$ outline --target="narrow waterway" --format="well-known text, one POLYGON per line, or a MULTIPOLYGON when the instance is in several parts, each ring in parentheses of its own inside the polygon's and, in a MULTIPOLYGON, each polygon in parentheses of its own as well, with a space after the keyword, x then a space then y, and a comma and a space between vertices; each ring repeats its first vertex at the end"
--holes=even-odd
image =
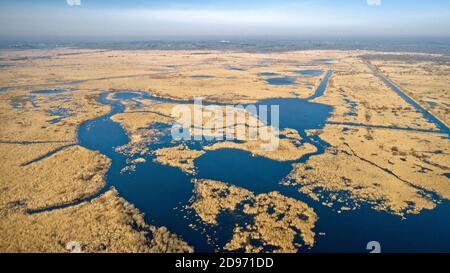
POLYGON ((450 131, 447 125, 445 124, 431 113, 419 104, 413 99, 388 79, 381 73, 370 63, 366 63, 375 75, 380 79, 390 88, 403 99, 409 104, 421 113, 425 119, 429 121, 430 123, 434 123, 439 129, 439 131, 446 134, 450 137, 450 131))

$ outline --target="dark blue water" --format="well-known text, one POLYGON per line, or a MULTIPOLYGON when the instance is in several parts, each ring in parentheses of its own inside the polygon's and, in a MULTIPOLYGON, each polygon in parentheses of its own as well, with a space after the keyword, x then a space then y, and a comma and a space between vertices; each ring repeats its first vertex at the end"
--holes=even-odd
MULTIPOLYGON (((375 240, 380 242, 384 252, 407 251, 450 251, 450 202, 444 202, 435 209, 410 216, 405 220, 387 213, 375 211, 364 204, 356 211, 337 213, 336 208, 330 208, 299 193, 295 187, 284 186, 279 183, 291 170, 293 162, 279 162, 260 157, 254 157, 250 153, 234 149, 222 149, 208 152, 194 161, 199 173, 195 177, 215 179, 226 182, 260 193, 278 191, 285 195, 306 202, 319 216, 315 232, 325 232, 327 236, 317 236, 315 246, 311 249, 301 249, 302 252, 366 252, 366 243, 375 240)), ((168 99, 154 98, 144 93, 123 92, 115 94, 115 100, 108 100, 106 92, 97 100, 103 104, 109 105, 113 108, 109 114, 87 122, 79 127, 78 138, 80 145, 93 150, 97 150, 109 157, 113 162, 106 176, 107 186, 103 191, 112 186, 116 187, 121 195, 143 212, 147 223, 166 226, 170 230, 180 235, 198 251, 213 251, 214 246, 222 247, 231 237, 234 224, 251 221, 239 213, 222 213, 218 219, 219 225, 215 227, 202 226, 215 239, 212 245, 207 243, 205 235, 187 226, 192 223, 201 226, 195 214, 188 210, 181 210, 182 205, 187 205, 193 189, 192 178, 175 168, 154 163, 150 155, 145 156, 146 163, 138 164, 134 172, 119 173, 121 169, 126 166, 127 157, 116 152, 114 148, 128 143, 129 139, 120 125, 111 121, 110 116, 125 111, 121 100, 130 100, 138 103, 140 98, 144 98, 170 102, 168 99)), ((328 71, 314 95, 306 99, 271 99, 258 102, 259 105, 280 105, 280 129, 291 128, 298 130, 305 141, 314 145, 319 149, 315 154, 323 153, 329 146, 318 137, 306 135, 305 130, 323 128, 332 111, 330 106, 311 102, 312 99, 323 95, 332 72, 328 71)), ((167 136, 162 143, 150 145, 150 149, 175 145, 169 141, 171 137, 167 136)), ((311 155, 307 155, 294 162, 306 162, 311 155)), ((190 147, 201 148, 202 143, 190 144, 190 147)))
POLYGON ((29 101, 33 108, 39 108, 39 107, 36 102, 36 96, 30 96, 28 97, 28 101, 29 101))
MULTIPOLYGON (((121 92, 114 95, 116 100, 108 100, 106 92, 97 100, 101 103, 111 105, 112 109, 108 115, 89 121, 80 126, 78 136, 80 145, 93 150, 97 150, 112 159, 112 165, 106 176, 108 187, 112 186, 116 187, 121 195, 145 213, 147 222, 166 226, 172 231, 179 234, 199 251, 213 251, 212 246, 207 244, 205 236, 188 227, 195 217, 184 218, 180 210, 174 210, 186 204, 191 196, 193 187, 190 177, 182 173, 179 169, 161 165, 153 162, 151 156, 146 156, 147 162, 143 164, 138 164, 135 172, 120 173, 121 169, 126 166, 127 157, 116 152, 114 148, 128 143, 129 139, 120 125, 111 121, 110 117, 115 114, 123 112, 124 108, 120 101, 125 100, 137 101, 141 98, 159 100, 167 102, 171 100, 155 98, 145 94, 133 92, 121 92)), ((259 190, 253 189, 259 193, 267 192, 291 171, 291 165, 258 157, 252 157, 249 153, 237 150, 230 156, 234 157, 238 155, 242 156, 239 161, 230 160, 227 156, 228 149, 208 152, 195 163, 199 165, 200 177, 220 176, 221 180, 238 185, 242 185, 240 181, 251 181, 257 178, 260 186, 259 190), (265 172, 255 173, 252 169, 252 165, 267 171, 265 172), (229 172, 230 168, 226 164, 235 163, 231 168, 239 171, 229 172), (224 164, 223 168, 217 169, 217 163, 224 164), (232 176, 221 177, 228 174, 232 176), (208 160, 211 156, 214 160, 208 160), (212 173, 207 171, 212 169, 212 173)), ((284 105, 286 109, 295 109, 296 102, 309 114, 303 115, 298 111, 298 118, 304 122, 304 128, 317 127, 312 123, 321 121, 321 126, 331 111, 331 107, 325 106, 314 111, 314 104, 310 105, 305 101, 293 99, 294 100, 286 100, 284 105), (321 115, 319 111, 324 111, 321 115)), ((219 218, 231 224, 217 227, 208 227, 209 230, 220 234, 216 243, 222 247, 231 237, 234 217, 231 213, 227 218, 224 214, 219 218)), ((294 128, 295 119, 285 118, 284 112, 280 118, 286 121, 281 125, 294 128)), ((284 101, 276 99, 261 102, 261 104, 277 104, 284 101)))
POLYGON ((295 84, 296 81, 295 78, 289 77, 285 76, 287 77, 279 77, 266 79, 266 81, 268 84, 277 86, 284 85, 291 85, 295 84))
POLYGON ((278 73, 270 72, 264 72, 256 74, 259 76, 270 77, 276 76, 280 75, 278 73))
POLYGON ((330 78, 333 72, 330 70, 328 70, 323 79, 319 85, 316 91, 313 95, 308 98, 308 100, 312 100, 319 97, 323 95, 325 91, 328 84, 330 78))
MULTIPOLYGON (((301 249, 300 252, 367 252, 366 245, 369 241, 377 241, 381 243, 383 252, 450 252, 450 235, 448 231, 450 227, 450 218, 448 214, 450 210, 450 202, 445 202, 433 210, 425 211, 418 215, 411 215, 405 220, 385 212, 378 212, 365 205, 353 211, 338 213, 336 208, 330 208, 299 193, 295 187, 284 186, 279 184, 283 176, 288 174, 291 168, 290 163, 286 162, 276 162, 258 157, 253 157, 249 154, 238 150, 226 149, 209 152, 195 162, 199 169, 198 177, 220 180, 260 193, 278 191, 284 195, 306 202, 318 214, 319 219, 314 230, 316 233, 325 232, 325 236, 317 235, 315 247, 308 249, 301 249)), ((306 162, 305 157, 298 162, 306 162)), ((229 217, 224 217, 224 221, 229 221, 229 217)), ((219 225, 223 223, 219 220, 219 225)))
MULTIPOLYGON (((126 166, 127 157, 115 151, 115 147, 121 146, 128 143, 129 139, 122 127, 110 119, 111 116, 124 111, 124 107, 119 101, 106 99, 108 94, 104 93, 98 100, 102 104, 110 105, 112 109, 110 113, 99 118, 86 122, 80 126, 78 133, 78 140, 80 145, 89 149, 98 151, 112 159, 112 164, 106 176, 107 188, 114 186, 124 198, 145 213, 145 219, 147 223, 168 227, 170 231, 174 232, 180 235, 188 242, 195 247, 196 251, 213 251, 212 247, 207 244, 204 236, 188 227, 191 221, 178 214, 180 212, 175 209, 187 204, 189 199, 192 195, 193 185, 190 177, 186 175, 179 169, 154 163, 150 156, 145 157, 148 162, 137 165, 136 171, 121 174, 120 170, 126 166)), ((133 93, 124 93, 124 97, 131 98, 133 93)))
MULTIPOLYGON (((317 103, 312 103, 307 99, 289 98, 283 99, 280 98, 276 99, 268 99, 259 101, 256 105, 279 105, 279 123, 280 129, 289 128, 296 129, 301 135, 305 130, 314 129, 321 129, 326 123, 327 118, 329 117, 332 111, 332 107, 328 105, 317 103)), ((270 117, 270 106, 267 113, 270 117)))
MULTIPOLYGON (((11 100, 10 104, 12 108, 16 109, 20 109, 24 108, 27 102, 29 102, 33 108, 39 108, 39 107, 36 102, 36 96, 29 96, 27 97, 20 97, 24 99, 21 99, 11 100)), ((26 111, 28 111, 27 109, 26 111)))
POLYGON ((228 70, 241 71, 246 71, 246 69, 242 67, 232 66, 231 66, 227 68, 228 70))
POLYGON ((195 75, 190 77, 193 78, 204 79, 213 78, 213 76, 205 75, 195 75))
POLYGON ((22 108, 22 104, 18 102, 14 101, 13 100, 10 104, 12 108, 17 109, 18 109, 22 108))
POLYGON ((357 116, 357 103, 350 100, 347 95, 344 95, 343 97, 344 101, 350 110, 351 111, 347 111, 349 112, 344 113, 344 116, 357 116))
MULTIPOLYGON (((284 186, 279 183, 291 170, 291 162, 278 162, 259 157, 254 157, 250 154, 242 151, 231 149, 225 149, 216 151, 210 151, 195 161, 199 177, 220 180, 260 193, 278 191, 285 195, 305 202, 316 211, 319 217, 315 230, 317 232, 324 232, 327 236, 316 236, 317 242, 313 248, 308 250, 302 249, 301 252, 366 252, 366 243, 373 240, 381 242, 383 252, 450 252, 450 234, 446 231, 450 229, 450 217, 446 217, 450 211, 450 202, 446 201, 433 210, 425 211, 418 215, 411 215, 405 220, 385 212, 379 212, 363 204, 359 209, 350 212, 338 213, 336 208, 330 208, 301 194, 293 187, 284 186)), ((331 71, 329 71, 315 94, 309 99, 274 99, 261 101, 260 104, 280 104, 280 129, 291 128, 297 129, 305 141, 314 144, 319 150, 316 154, 322 153, 329 146, 319 138, 305 136, 305 130, 323 127, 332 110, 330 106, 308 102, 311 98, 315 98, 324 93, 331 71)), ((301 163, 306 162, 311 155, 307 155, 296 162, 301 163)))
POLYGON ((61 107, 56 107, 54 106, 49 109, 45 111, 49 116, 54 116, 58 117, 50 120, 48 121, 53 124, 62 121, 63 118, 66 118, 74 115, 74 113, 69 109, 61 107))
POLYGON ((205 178, 222 181, 235 185, 250 189, 256 193, 264 193, 272 191, 276 182, 280 181, 289 174, 291 170, 291 165, 284 162, 280 162, 261 157, 254 157, 247 152, 235 149, 221 149, 214 151, 210 151, 201 157, 195 160, 195 164, 198 168, 197 178, 205 178), (257 171, 254 170, 257 166, 257 171))
POLYGON ((334 63, 336 61, 333 59, 319 59, 316 61, 328 64, 334 63))
POLYGON ((432 101, 426 101, 427 104, 432 107, 436 107, 438 104, 436 102, 432 101))
POLYGON ((295 73, 300 74, 298 75, 313 77, 319 76, 323 74, 323 71, 321 70, 297 70, 299 71, 295 71, 295 73))
POLYGON ((37 90, 31 91, 31 93, 36 94, 56 94, 63 93, 68 91, 70 90, 64 89, 51 89, 47 90, 37 90))

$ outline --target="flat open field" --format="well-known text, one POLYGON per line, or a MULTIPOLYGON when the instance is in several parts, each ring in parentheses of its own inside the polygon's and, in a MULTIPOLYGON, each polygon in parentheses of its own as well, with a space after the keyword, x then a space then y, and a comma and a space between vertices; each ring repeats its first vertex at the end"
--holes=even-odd
POLYGON ((79 242, 84 252, 350 252, 364 252, 368 241, 379 240, 387 251, 450 251, 450 140, 450 62, 442 61, 439 55, 390 53, 367 51, 301 51, 262 53, 231 51, 54 49, 48 50, 0 51, 0 252, 68 252, 67 243, 79 242), (190 128, 193 136, 200 134, 200 140, 176 140, 171 137, 171 128, 178 118, 172 114, 178 106, 193 112, 206 109, 211 113, 224 113, 228 105, 279 106, 279 126, 264 121, 245 110, 236 110, 231 115, 243 114, 233 122, 208 131, 213 140, 201 138, 212 121, 223 118, 221 114, 203 116, 199 128, 190 128), (265 139, 240 138, 233 140, 218 137, 228 128, 244 130, 247 137, 252 127, 266 131, 265 139), (203 98, 204 106, 194 105, 193 100, 203 98))

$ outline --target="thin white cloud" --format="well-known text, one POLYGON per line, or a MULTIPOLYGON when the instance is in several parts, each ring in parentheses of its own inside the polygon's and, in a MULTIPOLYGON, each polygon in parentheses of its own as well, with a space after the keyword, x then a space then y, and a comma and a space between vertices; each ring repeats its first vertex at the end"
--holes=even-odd
POLYGON ((185 24, 201 24, 224 25, 259 26, 269 25, 274 26, 295 25, 295 24, 312 22, 313 18, 305 14, 293 13, 284 13, 268 10, 180 10, 171 9, 167 10, 138 10, 134 9, 110 14, 110 16, 127 20, 162 22, 178 23, 185 24))
POLYGON ((81 4, 81 0, 66 0, 67 4, 70 6, 80 6, 81 4))
POLYGON ((380 6, 381 4, 381 0, 367 0, 367 4, 370 6, 380 6))
POLYGON ((414 12, 402 13, 397 16, 385 16, 384 12, 390 8, 373 13, 367 12, 355 12, 351 10, 324 8, 318 9, 314 6, 306 5, 288 9, 284 7, 276 9, 261 8, 253 9, 196 8, 198 9, 162 8, 91 9, 89 8, 79 9, 76 5, 71 8, 61 8, 35 7, 22 10, 12 7, 8 7, 0 13, 0 22, 6 27, 0 28, 0 35, 39 35, 120 36, 152 36, 225 35, 249 35, 324 36, 396 36, 401 35, 450 36, 450 31, 448 27, 450 19, 443 9, 429 12, 414 12))

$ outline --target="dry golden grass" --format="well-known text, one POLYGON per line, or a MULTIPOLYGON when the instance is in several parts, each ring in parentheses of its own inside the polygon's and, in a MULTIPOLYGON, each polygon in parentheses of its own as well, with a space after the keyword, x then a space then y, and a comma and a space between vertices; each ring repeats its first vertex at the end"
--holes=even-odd
POLYGON ((31 142, 42 141, 57 141, 75 143, 77 127, 83 122, 105 114, 109 111, 109 107, 100 104, 94 101, 99 92, 91 92, 84 90, 70 91, 56 95, 33 94, 20 90, 13 90, 6 93, 0 94, 0 121, 1 125, 0 136, 0 141, 27 141, 31 142), (59 108, 63 108, 70 114, 59 122, 53 124, 51 121, 59 116, 50 115, 49 111, 57 110, 59 108), (11 102, 19 102, 20 107, 16 109, 11 106, 11 102), (30 100, 34 102, 35 106, 33 106, 30 100))
POLYGON ((79 89, 94 90, 145 90, 159 96, 184 99, 191 99, 195 96, 205 97, 212 101, 230 102, 234 103, 245 102, 274 97, 290 97, 294 96, 307 97, 313 92, 319 81, 319 77, 298 77, 296 86, 269 86, 258 73, 267 72, 277 73, 283 76, 297 76, 294 71, 308 68, 298 66, 304 64, 315 64, 317 69, 326 69, 329 65, 315 61, 325 56, 333 58, 347 55, 347 53, 334 51, 322 52, 318 51, 271 53, 256 53, 209 51, 160 51, 156 50, 142 51, 128 51, 110 50, 105 51, 89 50, 76 50, 68 49, 51 51, 3 52, 2 56, 9 58, 26 55, 32 58, 14 62, 15 66, 9 67, 0 77, 0 86, 44 86, 50 84, 56 84, 60 86, 75 86, 79 89), (191 78, 200 75, 206 75, 214 77, 207 79, 191 78), (229 67, 239 67, 246 70, 240 72, 229 67), (34 58, 41 56, 50 56, 50 58, 34 58))
POLYGON ((194 160, 204 154, 206 152, 199 150, 193 150, 189 149, 186 145, 181 144, 181 145, 173 147, 167 148, 162 148, 155 151, 154 152, 155 157, 155 161, 162 164, 180 168, 184 173, 194 174, 195 172, 194 160))
POLYGON ((247 252, 265 252, 264 247, 269 246, 274 247, 273 252, 286 253, 296 253, 304 245, 294 242, 299 234, 305 246, 312 247, 315 242, 315 235, 313 229, 318 218, 314 210, 304 203, 294 199, 286 197, 277 192, 271 192, 267 194, 260 194, 256 196, 252 204, 246 204, 243 212, 254 217, 254 224, 246 226, 245 228, 237 227, 234 230, 233 239, 223 248, 229 250, 236 250, 243 249, 247 252), (261 242, 263 246, 253 245, 255 240, 261 242))
MULTIPOLYGON (((58 50, 1 51, 2 58, 27 57, 10 62, 15 65, 0 72, 0 87, 9 87, 7 92, 0 92, 0 150, 1 154, 0 177, 0 252, 64 252, 68 241, 80 241, 87 252, 189 252, 193 249, 165 229, 146 225, 138 211, 112 191, 89 202, 63 209, 30 215, 24 214, 26 210, 44 208, 75 201, 96 193, 105 185, 104 175, 109 166, 109 159, 99 153, 77 146, 76 129, 82 122, 106 114, 110 108, 94 101, 101 92, 122 90, 141 91, 162 97, 190 100, 198 96, 208 101, 234 104, 249 103, 268 98, 308 97, 313 93, 322 77, 300 77, 295 74, 296 70, 310 69, 335 70, 325 95, 314 101, 334 106, 331 121, 422 129, 437 129, 372 73, 360 57, 363 51, 313 51, 261 53, 206 51, 134 51, 62 49, 58 50), (296 76, 296 85, 274 86, 267 84, 263 72, 277 73, 281 76, 296 76), (56 123, 49 122, 54 118, 47 111, 64 107, 71 115, 56 123), (30 93, 34 89, 74 89, 66 93, 47 95, 30 93), (74 145, 27 166, 22 165, 66 145, 74 145), (332 65, 317 60, 326 58, 337 60, 332 65), (192 78, 199 75, 207 75, 211 78, 192 78), (353 102, 356 107, 352 110, 348 102, 353 102), (315 65, 301 68, 302 64, 315 65), (230 69, 238 66, 242 71, 230 69), (20 144, 21 141, 37 143, 20 144), (19 105, 16 110, 11 103, 19 105)), ((450 199, 450 187, 444 174, 449 173, 448 156, 448 139, 445 135, 394 130, 370 129, 353 126, 344 134, 340 125, 327 125, 319 137, 333 146, 323 154, 311 157, 306 164, 295 164, 290 177, 300 190, 318 200, 324 196, 331 196, 331 202, 343 201, 345 210, 352 201, 371 203, 375 209, 385 210, 402 216, 435 207, 437 203, 422 193, 431 192, 445 199, 450 199), (349 198, 341 199, 338 194, 343 191, 349 192, 349 198), (328 193, 317 193, 319 189, 328 193)), ((259 252, 265 249, 251 244, 254 239, 283 252, 296 252, 301 246, 294 243, 294 238, 300 235, 305 246, 314 245, 313 228, 318 216, 303 203, 283 196, 276 192, 256 195, 247 190, 215 181, 197 181, 196 186, 196 199, 192 206, 205 224, 217 224, 217 215, 224 210, 235 211, 238 204, 247 201, 243 213, 254 218, 254 225, 235 227, 233 238, 225 247, 229 250, 243 249, 248 252, 259 252), (269 213, 269 208, 274 208, 275 213, 269 213)), ((193 160, 204 153, 179 147, 150 151, 147 144, 157 141, 162 132, 152 127, 155 123, 171 124, 175 118, 170 116, 174 104, 142 100, 143 108, 137 108, 129 101, 125 102, 126 112, 111 117, 127 131, 131 143, 117 149, 127 155, 156 153, 158 162, 181 168, 184 172, 194 172, 193 160)), ((389 61, 372 61, 378 68, 422 105, 448 124, 449 87, 449 71, 447 66, 428 62, 408 63, 389 61)), ((243 139, 242 143, 222 142, 203 148, 207 150, 234 148, 279 161, 290 161, 317 150, 315 146, 301 143, 302 139, 296 130, 284 130, 277 150, 262 150, 263 141, 243 139)), ((237 120, 230 127, 250 126, 255 120, 237 120)), ((202 124, 202 129, 209 129, 209 121, 207 117, 202 124)), ((224 126, 213 133, 223 133, 224 126)), ((269 137, 277 132, 269 130, 269 137)))
POLYGON ((443 198, 450 199, 450 189, 446 184, 448 179, 444 175, 450 168, 448 164, 448 140, 445 135, 428 133, 382 129, 351 128, 345 133, 341 132, 344 126, 327 125, 319 137, 332 145, 324 154, 311 157, 307 164, 296 164, 289 177, 301 186, 299 190, 317 199, 319 195, 314 192, 320 189, 327 192, 338 193, 342 191, 349 193, 351 201, 372 203, 375 209, 389 211, 397 215, 416 214, 425 209, 433 209, 436 205, 434 201, 423 193, 432 192, 443 198))
POLYGON ((0 218, 0 226, 2 231, 0 237, 0 252, 70 252, 66 247, 69 242, 79 242, 83 252, 190 252, 194 250, 175 235, 162 228, 146 225, 140 212, 122 198, 120 198, 115 190, 109 190, 108 192, 90 202, 85 202, 78 205, 63 209, 29 215, 20 213, 14 213, 0 218))
POLYGON ((39 209, 72 202, 91 195, 97 192, 105 185, 104 176, 110 165, 110 160, 105 156, 78 146, 69 147, 34 163, 24 166, 20 165, 33 159, 43 155, 57 148, 55 145, 43 144, 24 145, 8 144, 1 144, 0 147, 2 158, 2 163, 0 169, 0 178, 2 189, 0 196, 0 205, 2 209, 21 204, 21 209, 39 209))
POLYGON ((213 225, 217 225, 217 217, 222 210, 234 211, 237 205, 243 201, 254 197, 253 193, 245 189, 217 181, 205 180, 198 180, 195 184, 194 192, 195 196, 195 200, 191 206, 203 222, 213 225))
POLYGON ((227 250, 243 250, 246 252, 258 252, 267 251, 265 247, 273 247, 272 252, 297 252, 302 245, 294 242, 299 235, 306 246, 314 246, 314 241, 315 233, 312 231, 317 220, 317 216, 313 210, 304 203, 294 199, 286 197, 277 192, 255 195, 251 192, 245 189, 217 181, 207 180, 199 180, 195 182, 194 200, 191 206, 196 212, 202 221, 207 224, 217 225, 217 218, 220 213, 224 211, 235 212, 238 204, 244 204, 243 213, 253 218, 255 223, 244 226, 235 226, 232 239, 223 248, 227 250), (255 241, 259 241, 261 245, 254 245, 255 241))
POLYGON ((369 125, 394 126, 407 128, 422 129, 438 129, 435 125, 429 122, 416 110, 386 85, 383 81, 376 77, 360 58, 343 58, 339 63, 335 64, 334 73, 324 96, 317 99, 315 101, 333 106, 334 110, 329 121, 359 123, 369 125), (353 110, 349 102, 355 104, 353 110))
POLYGON ((404 61, 392 61, 376 60, 371 62, 385 75, 396 84, 411 97, 417 101, 420 105, 435 115, 449 126, 450 122, 450 65, 428 61, 416 61, 412 63, 404 61))
POLYGON ((268 158, 273 160, 280 161, 291 161, 300 159, 303 156, 307 154, 313 153, 317 151, 316 147, 308 143, 305 143, 299 146, 293 144, 290 140, 286 139, 281 139, 278 146, 271 150, 267 150, 263 148, 268 144, 266 142, 257 140, 255 141, 246 141, 242 143, 228 142, 221 142, 214 144, 211 146, 206 146, 204 150, 216 150, 228 148, 244 150, 250 153, 254 156, 259 156, 268 158))

